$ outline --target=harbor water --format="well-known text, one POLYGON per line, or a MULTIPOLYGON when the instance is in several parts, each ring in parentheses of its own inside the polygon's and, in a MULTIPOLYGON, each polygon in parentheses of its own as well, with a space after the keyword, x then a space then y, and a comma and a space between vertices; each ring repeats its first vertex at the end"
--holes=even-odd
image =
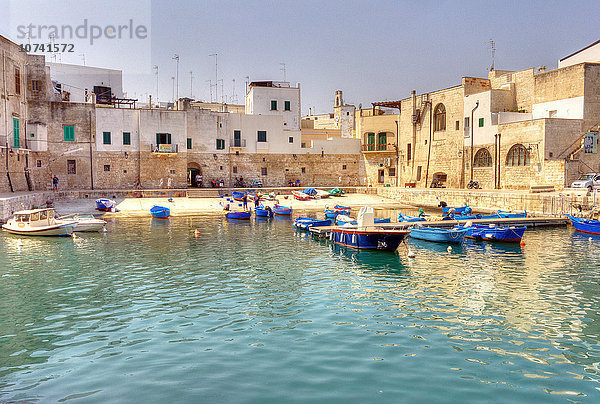
POLYGON ((600 398, 600 255, 600 238, 574 233, 569 227, 526 231, 523 246, 469 241, 448 251, 447 245, 409 240, 408 245, 416 257, 408 259, 405 245, 394 253, 341 248, 293 229, 289 220, 227 221, 217 216, 162 219, 116 219, 108 223, 106 233, 82 234, 80 238, 25 238, 21 247, 16 236, 0 234, 0 401, 12 402, 364 402, 598 402, 600 398))

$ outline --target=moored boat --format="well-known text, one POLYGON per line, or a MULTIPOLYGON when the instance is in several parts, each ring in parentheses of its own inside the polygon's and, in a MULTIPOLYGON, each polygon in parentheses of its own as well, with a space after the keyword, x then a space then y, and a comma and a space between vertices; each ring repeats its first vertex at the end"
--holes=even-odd
POLYGON ((292 209, 291 207, 287 207, 277 204, 272 208, 272 209, 275 215, 287 216, 291 215, 292 211, 292 209))
POLYGON ((398 222, 413 222, 424 221, 427 219, 424 217, 417 217, 413 216, 405 215, 400 212, 398 214, 398 222))
POLYGON ((338 213, 336 214, 350 215, 351 209, 350 207, 345 206, 336 204, 334 207, 334 211, 338 213))
POLYGON ((238 201, 242 201, 242 197, 243 198, 245 194, 246 195, 244 192, 234 191, 231 194, 231 195, 233 199, 238 201))
POLYGON ((259 207, 255 208, 255 216, 260 217, 273 217, 274 215, 273 211, 269 206, 265 206, 261 204, 260 203, 259 207))
POLYGON ((64 216, 59 219, 64 220, 74 220, 77 224, 74 230, 76 232, 96 232, 102 230, 106 224, 106 221, 96 218, 90 214, 74 214, 76 215, 64 216))
POLYGON ((304 217, 299 217, 294 220, 293 226, 299 229, 308 230, 312 227, 316 227, 329 226, 332 224, 331 220, 324 220, 312 218, 304 217))
POLYGON ((458 207, 453 207, 447 206, 442 208, 443 213, 449 213, 451 209, 454 209, 454 213, 457 214, 470 214, 472 210, 471 209, 468 205, 464 205, 466 206, 458 207))
POLYGON ((251 216, 251 211, 247 210, 249 211, 225 211, 223 212, 226 218, 230 219, 245 220, 249 220, 251 216))
POLYGON ((468 228, 460 228, 446 229, 431 227, 412 227, 410 234, 411 238, 435 242, 454 243, 461 243, 468 228))
POLYGON ((342 190, 338 188, 334 188, 328 191, 328 193, 332 196, 342 196, 345 192, 342 190))
POLYGON ((108 199, 104 198, 100 198, 95 200, 97 210, 105 211, 109 211, 113 208, 116 207, 116 202, 113 200, 108 199))
POLYGON ((318 189, 316 189, 316 196, 322 199, 331 197, 330 196, 330 194, 326 191, 318 189))
POLYGON ((298 200, 306 200, 310 199, 310 196, 307 194, 303 192, 299 191, 293 191, 291 192, 294 198, 298 200))
MULTIPOLYGON (((336 217, 336 224, 340 226, 347 224, 353 225, 357 225, 357 220, 346 215, 341 215, 341 214, 336 217)), ((380 224, 389 223, 391 222, 390 218, 374 218, 374 224, 380 224)))
POLYGON ((6 231, 14 234, 34 236, 67 236, 72 234, 78 222, 72 220, 66 220, 56 219, 54 209, 48 208, 42 209, 27 210, 15 212, 13 217, 5 224, 1 227, 6 231))
POLYGON ((527 211, 521 212, 514 212, 498 210, 497 214, 499 218, 523 218, 527 217, 527 211))
POLYGON ((591 219, 586 219, 580 218, 565 214, 570 220, 575 229, 578 231, 591 234, 600 235, 600 221, 591 219))
POLYGON ((473 225, 469 227, 457 226, 460 229, 467 229, 463 237, 479 240, 510 242, 520 242, 527 227, 523 226, 518 227, 514 226, 506 227, 498 227, 492 224, 490 225, 473 225))
POLYGON ((334 219, 339 213, 334 210, 329 209, 325 209, 324 212, 325 217, 330 219, 334 219))
POLYGON ((309 197, 314 198, 317 196, 317 191, 313 188, 305 188, 302 192, 305 194, 309 195, 309 197))
POLYGON ((154 205, 150 210, 150 212, 153 218, 160 219, 168 219, 170 215, 170 210, 169 208, 157 205, 154 205))

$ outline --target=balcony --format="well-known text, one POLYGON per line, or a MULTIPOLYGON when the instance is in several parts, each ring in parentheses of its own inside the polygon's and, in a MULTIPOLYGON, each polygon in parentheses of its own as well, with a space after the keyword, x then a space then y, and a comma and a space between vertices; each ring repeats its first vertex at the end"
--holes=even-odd
POLYGON ((234 139, 230 140, 230 148, 245 148, 246 146, 246 139, 234 139))
POLYGON ((365 152, 395 152, 396 150, 396 145, 393 143, 386 143, 384 144, 363 144, 362 147, 362 151, 365 152))
POLYGON ((163 154, 173 154, 178 152, 178 144, 151 144, 151 151, 152 153, 163 154))

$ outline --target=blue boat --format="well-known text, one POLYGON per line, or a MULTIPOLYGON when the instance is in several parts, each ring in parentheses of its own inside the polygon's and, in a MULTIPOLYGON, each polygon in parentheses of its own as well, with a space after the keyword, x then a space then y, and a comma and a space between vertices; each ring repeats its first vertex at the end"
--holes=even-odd
POLYGON ((398 214, 398 222, 411 222, 424 221, 427 219, 424 217, 416 217, 407 215, 403 215, 400 211, 398 214))
POLYGON ((456 220, 467 220, 480 219, 484 219, 499 218, 498 215, 488 215, 484 216, 480 214, 476 214, 474 215, 459 215, 449 216, 451 219, 456 220))
MULTIPOLYGON (((357 220, 345 215, 338 215, 336 218, 336 224, 340 226, 344 225, 345 224, 357 225, 357 220)), ((375 218, 374 221, 375 224, 387 223, 391 222, 390 218, 375 218)))
POLYGON ((116 206, 116 202, 113 200, 108 199, 104 198, 98 198, 100 199, 96 199, 95 204, 96 202, 96 209, 103 211, 110 211, 111 209, 112 208, 116 206))
POLYGON ((565 214, 570 220, 575 229, 578 231, 591 234, 600 235, 600 221, 596 220, 579 218, 569 215, 565 214))
POLYGON ((275 215, 286 216, 287 216, 291 215, 292 211, 292 208, 276 204, 272 209, 275 215))
POLYGON ((522 212, 510 212, 499 210, 498 210, 497 214, 499 218, 523 218, 527 217, 527 213, 526 211, 522 212))
POLYGON ((471 209, 468 205, 464 205, 466 206, 458 207, 448 207, 450 206, 442 207, 443 214, 444 213, 449 213, 450 210, 453 209, 455 214, 470 214, 472 210, 471 209))
POLYGON ((265 205, 260 204, 259 207, 255 208, 255 216, 260 217, 273 217, 274 215, 273 210, 269 207, 263 206, 265 205))
POLYGON ((302 192, 310 196, 314 196, 318 193, 317 192, 314 188, 307 188, 302 191, 302 192))
POLYGON ((245 220, 249 220, 251 216, 251 211, 224 211, 224 214, 226 218, 230 219, 245 220))
POLYGON ((339 227, 331 230, 330 236, 330 240, 337 244, 360 249, 395 251, 399 245, 411 231, 406 230, 384 229, 370 228, 366 230, 360 230, 356 228, 349 228, 339 227))
POLYGON ((293 226, 299 229, 308 230, 312 227, 330 226, 332 224, 331 220, 324 220, 312 218, 304 217, 299 217, 294 220, 293 226))
POLYGON ((325 217, 331 219, 335 219, 338 214, 339 213, 334 210, 328 209, 325 209, 324 212, 325 217))
POLYGON ((232 194, 231 194, 233 199, 238 201, 242 201, 242 199, 246 194, 244 192, 234 191, 233 190, 232 194))
POLYGON ((170 210, 169 208, 157 205, 154 205, 150 210, 150 212, 153 218, 162 219, 168 219, 170 215, 170 210))
POLYGON ((497 227, 493 225, 474 225, 469 227, 457 226, 457 228, 463 228, 468 230, 465 233, 464 237, 478 240, 510 242, 520 242, 527 227, 525 226, 517 227, 513 226, 509 227, 497 227))
POLYGON ((467 228, 460 228, 446 229, 431 227, 416 227, 411 229, 410 236, 412 238, 434 242, 453 243, 461 243, 467 231, 467 228))

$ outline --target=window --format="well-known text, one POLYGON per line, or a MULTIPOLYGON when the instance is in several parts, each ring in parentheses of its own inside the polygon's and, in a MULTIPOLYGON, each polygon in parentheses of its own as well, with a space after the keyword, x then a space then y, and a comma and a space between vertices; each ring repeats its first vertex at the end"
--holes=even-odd
POLYGON ((20 147, 20 130, 19 119, 17 118, 13 118, 13 147, 18 148, 20 147))
POLYGON ((225 140, 223 139, 216 139, 216 149, 219 150, 224 150, 225 148, 225 140))
POLYGON ((70 125, 65 125, 63 129, 64 129, 64 141, 74 141, 74 126, 70 125))
POLYGON ((389 168, 388 171, 388 175, 391 177, 395 177, 396 175, 396 169, 394 166, 393 168, 389 168))
POLYGON ((301 168, 301 173, 304 174, 306 173, 306 168, 304 167, 301 168))
POLYGON ((267 169, 266 167, 262 167, 261 170, 261 174, 262 176, 266 176, 267 174, 267 169))
POLYGON ((474 157, 473 167, 491 167, 492 165, 492 158, 490 153, 487 149, 483 148, 477 151, 474 157))
POLYGON ((288 137, 289 143, 293 143, 294 142, 294 138, 291 136, 289 138, 288 137))
POLYGON ((289 101, 284 101, 284 110, 287 111, 291 111, 291 102, 289 101))
POLYGON ((512 146, 507 155, 506 166, 526 166, 530 164, 530 154, 528 150, 521 144, 517 144, 512 146))
POLYGON ((187 138, 187 149, 192 149, 192 140, 191 138, 187 138))
POLYGON ((460 121, 458 120, 456 120, 455 125, 455 130, 458 130, 456 131, 460 130, 460 121))
POLYGON ((387 137, 386 133, 382 133, 384 132, 378 134, 378 139, 377 150, 386 150, 387 137))
POLYGON ((131 139, 130 132, 123 132, 123 145, 131 145, 131 139))
POLYGON ((175 173, 176 175, 176 170, 170 170, 170 174, 174 175, 175 173))
POLYGON ((411 145, 409 142, 407 145, 407 161, 410 161, 412 157, 411 152, 411 145))
POLYGON ((420 181, 421 179, 422 170, 422 166, 418 166, 417 169, 416 181, 420 181))
POLYGON ((232 172, 233 174, 237 174, 238 172, 238 168, 237 166, 233 166, 232 168, 232 172))
POLYGON ((440 103, 435 107, 434 112, 434 131, 441 131, 446 130, 446 112, 445 107, 444 105, 440 103))
POLYGON ((366 140, 367 146, 367 151, 374 151, 375 149, 375 133, 370 133, 372 132, 368 133, 367 132, 366 140))
POLYGON ((103 144, 107 144, 107 145, 111 144, 111 132, 103 132, 103 144))
POLYGON ((241 135, 241 131, 239 130, 234 130, 234 147, 242 147, 241 135))
POLYGON ((267 132, 265 131, 258 131, 257 134, 257 141, 260 142, 267 142, 267 132))
POLYGON ((36 165, 39 169, 40 168, 42 167, 42 162, 41 160, 37 160, 36 165))
POLYGON ((110 172, 110 165, 104 165, 104 171, 106 172, 110 172))
POLYGON ((40 90, 40 84, 39 80, 31 80, 31 90, 34 92, 39 92, 40 90))
POLYGON ((342 166, 342 170, 346 170, 347 169, 347 165, 345 164, 343 165, 342 166))
POLYGON ((19 68, 15 68, 15 94, 20 95, 21 93, 21 73, 19 68))
POLYGON ((171 134, 169 133, 156 133, 156 143, 159 144, 171 144, 171 134))
POLYGON ((67 174, 76 174, 76 160, 67 160, 67 174))
POLYGON ((484 125, 484 118, 479 118, 478 125, 479 127, 483 127, 484 125))
POLYGON ((465 117, 464 120, 464 127, 465 129, 469 128, 470 124, 470 117, 465 117))
POLYGON ((378 170, 378 183, 382 183, 382 185, 385 181, 385 171, 383 169, 379 169, 381 170, 378 170))
POLYGON ((349 114, 351 113, 347 112, 347 116, 351 115, 349 114))
POLYGON ((277 101, 275 100, 271 100, 271 109, 272 111, 277 110, 277 101))

